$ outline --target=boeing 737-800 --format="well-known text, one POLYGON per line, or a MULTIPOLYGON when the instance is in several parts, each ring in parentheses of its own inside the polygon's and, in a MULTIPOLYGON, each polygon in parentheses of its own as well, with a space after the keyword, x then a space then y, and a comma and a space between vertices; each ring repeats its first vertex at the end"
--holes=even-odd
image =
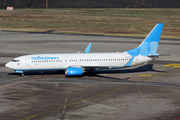
POLYGON ((93 69, 122 68, 128 67, 148 62, 159 57, 157 50, 162 30, 163 26, 163 23, 158 23, 144 40, 137 48, 123 52, 109 53, 89 53, 91 45, 91 42, 85 51, 84 53, 76 53, 66 54, 68 53, 60 54, 37 54, 21 56, 14 59, 6 64, 5 66, 13 70, 15 70, 15 72, 20 73, 21 73, 23 76, 25 72, 31 71, 35 71, 40 70, 40 71, 49 70, 65 70, 65 75, 68 76, 81 76, 83 73, 93 69))

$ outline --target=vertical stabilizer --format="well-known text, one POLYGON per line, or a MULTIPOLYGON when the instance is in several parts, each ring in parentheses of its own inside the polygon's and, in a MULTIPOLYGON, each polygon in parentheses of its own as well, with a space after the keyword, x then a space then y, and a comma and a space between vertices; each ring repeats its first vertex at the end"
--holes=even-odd
POLYGON ((157 50, 160 38, 163 26, 163 23, 158 23, 149 34, 144 40, 137 48, 127 51, 127 53, 131 55, 132 56, 136 56, 140 55, 144 56, 153 55, 158 55, 157 50))

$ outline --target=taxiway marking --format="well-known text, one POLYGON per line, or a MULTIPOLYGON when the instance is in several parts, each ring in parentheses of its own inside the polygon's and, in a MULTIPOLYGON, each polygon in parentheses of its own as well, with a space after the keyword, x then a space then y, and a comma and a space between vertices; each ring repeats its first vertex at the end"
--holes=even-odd
POLYGON ((180 68, 178 68, 173 70, 160 74, 159 74, 155 76, 150 77, 140 81, 138 81, 134 83, 123 86, 109 91, 95 95, 84 99, 82 99, 78 101, 73 102, 59 107, 48 110, 34 115, 24 118, 20 119, 21 120, 26 120, 24 119, 29 120, 30 120, 30 119, 43 114, 53 111, 58 109, 63 108, 66 106, 66 107, 80 102, 94 98, 108 93, 112 93, 111 92, 119 90, 133 85, 136 84, 143 82, 147 80, 161 76, 167 74, 174 72, 178 70, 180 70, 180 68))
POLYGON ((15 80, 22 79, 24 77, 18 77, 20 78, 16 78, 9 80, 5 81, 1 81, 0 83, 4 83, 11 82, 15 80))
POLYGON ((149 77, 154 76, 152 75, 140 75, 138 76, 144 77, 148 76, 149 77))
POLYGON ((180 120, 180 116, 179 118, 174 119, 176 120, 180 120))
POLYGON ((179 68, 180 66, 180 64, 173 63, 169 63, 171 64, 163 65, 163 67, 172 67, 179 68))
POLYGON ((0 86, 0 89, 3 88, 15 85, 24 83, 36 80, 45 78, 50 77, 55 75, 50 75, 42 77, 29 80, 17 82, 15 83, 9 84, 2 86, 0 86))

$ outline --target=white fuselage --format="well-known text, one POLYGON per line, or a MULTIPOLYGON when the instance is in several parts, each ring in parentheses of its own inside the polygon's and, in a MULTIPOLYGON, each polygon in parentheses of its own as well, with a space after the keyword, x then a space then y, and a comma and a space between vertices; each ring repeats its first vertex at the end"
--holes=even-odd
POLYGON ((11 61, 6 64, 5 66, 14 70, 18 73, 24 74, 24 71, 42 70, 65 70, 65 75, 68 76, 80 76, 85 72, 83 71, 88 71, 92 69, 114 68, 119 68, 128 67, 148 62, 149 61, 158 58, 159 54, 158 55, 157 50, 162 30, 163 26, 163 23, 158 23, 151 31, 141 44, 137 47, 133 49, 120 53, 89 53, 91 46, 91 42, 88 46, 84 52, 84 53, 62 54, 43 54, 27 55, 18 57, 11 61))
MULTIPOLYGON (((21 56, 14 59, 14 61, 12 61, 6 64, 6 67, 10 68, 14 70, 21 70, 25 71, 38 70, 63 70, 67 68, 68 67, 80 67, 85 68, 83 67, 96 68, 119 68, 126 67, 127 63, 131 60, 132 56, 125 52, 121 53, 87 53, 59 54, 38 54, 21 56)), ((153 59, 149 57, 145 57, 138 55, 140 56, 135 57, 132 62, 130 66, 136 65, 150 61, 153 59)))

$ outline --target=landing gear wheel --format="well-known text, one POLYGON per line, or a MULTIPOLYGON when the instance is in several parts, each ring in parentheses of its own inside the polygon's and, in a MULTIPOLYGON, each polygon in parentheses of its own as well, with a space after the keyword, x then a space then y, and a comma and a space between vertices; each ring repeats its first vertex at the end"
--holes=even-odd
POLYGON ((24 77, 24 73, 22 73, 21 76, 24 77))

